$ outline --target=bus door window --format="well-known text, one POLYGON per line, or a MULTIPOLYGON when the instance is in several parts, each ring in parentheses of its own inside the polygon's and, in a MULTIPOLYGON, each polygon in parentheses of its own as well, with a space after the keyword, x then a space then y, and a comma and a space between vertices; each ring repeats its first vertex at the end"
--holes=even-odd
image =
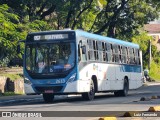
MULTIPOLYGON (((78 48, 79 50, 79 57, 80 61, 84 62, 87 61, 87 45, 86 47, 87 43, 86 40, 80 40, 78 47, 80 48, 78 48)), ((88 53, 89 55, 91 54, 89 53, 88 53)))

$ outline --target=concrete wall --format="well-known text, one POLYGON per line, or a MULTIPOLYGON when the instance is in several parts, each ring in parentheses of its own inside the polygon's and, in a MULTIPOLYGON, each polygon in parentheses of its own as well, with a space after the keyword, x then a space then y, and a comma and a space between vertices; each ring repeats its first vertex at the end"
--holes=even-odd
POLYGON ((20 94, 24 93, 24 80, 22 79, 12 81, 11 79, 3 76, 0 76, 0 93, 9 92, 19 93, 17 94, 22 93, 20 94))

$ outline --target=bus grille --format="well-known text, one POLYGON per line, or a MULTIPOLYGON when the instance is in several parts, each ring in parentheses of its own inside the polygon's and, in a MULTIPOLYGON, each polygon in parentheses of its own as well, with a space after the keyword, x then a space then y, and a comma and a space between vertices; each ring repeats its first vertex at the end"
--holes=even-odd
POLYGON ((62 90, 63 86, 55 86, 53 87, 35 87, 36 90, 43 93, 45 90, 53 90, 53 92, 56 92, 54 93, 59 92, 62 90))

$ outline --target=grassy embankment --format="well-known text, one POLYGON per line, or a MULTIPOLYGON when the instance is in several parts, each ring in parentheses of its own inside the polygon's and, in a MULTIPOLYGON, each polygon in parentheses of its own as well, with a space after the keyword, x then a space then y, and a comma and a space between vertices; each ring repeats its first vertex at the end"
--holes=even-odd
POLYGON ((159 82, 160 82, 160 65, 157 64, 153 62, 151 64, 151 68, 149 72, 150 77, 155 80, 159 82))

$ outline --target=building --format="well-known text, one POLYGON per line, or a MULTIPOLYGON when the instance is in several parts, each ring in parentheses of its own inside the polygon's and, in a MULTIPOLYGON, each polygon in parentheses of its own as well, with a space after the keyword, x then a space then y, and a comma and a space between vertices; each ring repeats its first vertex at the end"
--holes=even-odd
POLYGON ((144 26, 144 30, 148 32, 148 35, 153 36, 154 40, 152 43, 153 44, 158 47, 157 48, 160 52, 160 24, 156 23, 152 24, 147 24, 144 26))

